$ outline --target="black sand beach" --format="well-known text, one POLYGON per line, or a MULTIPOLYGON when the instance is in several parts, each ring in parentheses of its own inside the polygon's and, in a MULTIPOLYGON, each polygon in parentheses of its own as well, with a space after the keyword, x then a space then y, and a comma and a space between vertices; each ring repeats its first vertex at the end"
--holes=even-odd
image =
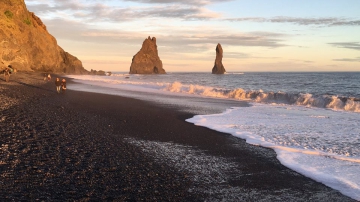
POLYGON ((70 79, 68 83, 68 91, 64 94, 56 94, 54 80, 46 83, 40 73, 19 73, 10 77, 10 82, 6 84, 1 76, 0 84, 0 201, 38 200, 49 201, 328 201, 354 201, 339 192, 303 176, 285 167, 279 163, 273 150, 246 144, 243 140, 185 122, 195 114, 182 112, 175 108, 118 96, 72 91, 70 79))

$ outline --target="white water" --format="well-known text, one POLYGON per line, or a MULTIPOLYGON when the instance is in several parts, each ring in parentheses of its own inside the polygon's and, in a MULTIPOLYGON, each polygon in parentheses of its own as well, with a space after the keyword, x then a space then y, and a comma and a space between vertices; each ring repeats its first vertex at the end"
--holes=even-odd
MULTIPOLYGON (((255 82, 246 90, 240 85, 248 85, 252 80, 242 83, 230 80, 230 75, 239 80, 246 80, 248 74, 231 74, 218 77, 206 74, 172 75, 136 75, 118 74, 110 77, 90 76, 72 76, 77 81, 88 85, 86 86, 68 86, 72 89, 134 97, 147 100, 174 103, 178 103, 186 109, 193 105, 210 109, 220 106, 220 109, 230 108, 229 104, 233 104, 237 100, 245 100, 251 103, 251 107, 232 108, 221 114, 207 115, 199 115, 187 121, 219 131, 227 133, 246 140, 248 143, 274 149, 277 153, 279 159, 282 164, 302 174, 333 188, 354 199, 360 200, 360 117, 359 90, 358 85, 360 80, 354 79, 346 84, 342 83, 343 79, 335 80, 333 74, 325 75, 322 81, 324 85, 315 83, 312 87, 298 90, 298 86, 307 86, 299 83, 311 78, 312 74, 308 75, 294 74, 303 78, 293 81, 293 75, 284 74, 283 83, 275 86, 278 91, 272 89, 262 90, 252 90, 256 89, 266 89, 278 75, 272 75, 268 82, 261 80, 265 75, 252 75, 255 82), (190 97, 202 98, 201 101, 189 102, 190 97), (217 101, 214 107, 214 98, 220 98, 223 102, 217 101), (174 95, 172 99, 162 95, 174 95), (230 100, 234 101, 226 104, 230 100)), ((312 80, 318 80, 317 76, 312 80)))
MULTIPOLYGON (((334 84, 334 86, 323 86, 315 84, 304 92, 297 90, 299 81, 290 83, 291 85, 284 87, 276 86, 279 90, 270 89, 266 92, 260 88, 266 87, 269 83, 261 81, 253 85, 251 87, 259 90, 246 90, 240 86, 243 84, 232 80, 233 79, 243 79, 244 73, 230 73, 225 77, 235 77, 226 79, 222 78, 222 82, 216 81, 220 79, 213 77, 205 76, 201 74, 189 75, 176 74, 170 75, 141 75, 115 74, 109 77, 93 76, 73 76, 71 77, 84 82, 97 82, 97 85, 114 88, 123 89, 128 89, 140 91, 150 91, 158 93, 165 92, 176 93, 186 95, 193 95, 206 97, 250 101, 261 103, 267 103, 288 104, 304 106, 309 106, 323 108, 329 108, 335 110, 340 110, 356 112, 360 112, 360 103, 359 92, 357 92, 356 84, 350 83, 348 87, 352 91, 341 94, 339 93, 344 85, 334 84), (315 94, 314 92, 309 93, 310 89, 317 91, 325 91, 315 94), (217 84, 212 84, 213 81, 217 84)), ((263 79, 259 77, 254 79, 263 79)), ((271 77, 268 81, 271 82, 271 77)), ((327 78, 331 80, 334 78, 327 78)))
POLYGON ((254 104, 253 106, 230 109, 221 114, 209 115, 199 115, 186 121, 215 130, 222 132, 229 133, 237 137, 244 139, 251 144, 271 148, 275 150, 281 163, 286 166, 302 174, 333 188, 354 199, 360 200, 360 117, 357 113, 343 112, 338 112, 330 110, 315 108, 307 108, 299 106, 282 106, 276 105, 254 104))

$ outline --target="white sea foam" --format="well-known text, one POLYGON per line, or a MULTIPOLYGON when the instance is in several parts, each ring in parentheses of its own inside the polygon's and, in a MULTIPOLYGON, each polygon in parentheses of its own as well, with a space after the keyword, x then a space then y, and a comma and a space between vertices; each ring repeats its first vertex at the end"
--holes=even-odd
MULTIPOLYGON (((182 100, 179 96, 192 97, 201 97, 202 101, 197 103, 204 106, 213 107, 211 98, 220 98, 224 100, 249 100, 253 107, 235 108, 231 109, 221 114, 206 116, 197 116, 187 121, 216 130, 232 134, 237 137, 245 139, 248 143, 274 149, 277 153, 281 163, 296 171, 323 183, 355 199, 360 201, 360 156, 360 119, 359 114, 353 112, 360 112, 360 105, 359 94, 354 87, 354 81, 350 82, 344 90, 324 85, 318 87, 318 83, 311 87, 319 94, 301 93, 303 89, 298 89, 300 82, 306 83, 304 79, 311 78, 312 74, 302 78, 292 77, 288 80, 281 80, 293 86, 288 87, 284 84, 277 85, 276 91, 267 89, 267 84, 273 82, 276 75, 257 86, 256 82, 261 82, 262 74, 240 83, 245 86, 250 82, 255 81, 250 87, 257 90, 245 90, 245 88, 239 88, 239 83, 228 81, 229 77, 245 79, 242 75, 233 75, 217 76, 201 74, 181 75, 140 75, 116 74, 110 77, 92 76, 72 76, 79 82, 100 87, 102 88, 90 88, 86 91, 114 94, 129 91, 128 95, 133 97, 136 91, 146 99, 161 97, 161 99, 169 99, 167 95, 175 95, 177 101, 182 100), (347 96, 340 95, 342 91, 346 91, 347 96), (165 94, 165 97, 155 95, 159 94, 165 94)), ((316 74, 315 81, 322 75, 316 74)), ((216 102, 216 106, 221 105, 220 101, 216 102)), ((250 74, 245 74, 250 78, 250 74)), ((296 74, 292 76, 302 76, 296 74)))
POLYGON ((321 95, 323 96, 315 96, 311 94, 290 94, 283 92, 264 92, 263 90, 251 91, 247 91, 240 88, 232 90, 228 90, 224 89, 198 85, 185 85, 179 82, 175 82, 162 89, 172 92, 201 95, 201 96, 221 98, 230 99, 245 100, 249 100, 261 103, 293 104, 311 107, 330 108, 336 110, 343 110, 347 111, 360 112, 360 102, 353 100, 350 98, 346 98, 335 96, 321 95))
POLYGON ((160 93, 168 92, 180 95, 191 95, 216 98, 240 100, 271 104, 283 104, 298 105, 310 107, 329 108, 335 110, 340 110, 356 112, 360 112, 360 102, 359 98, 330 95, 315 95, 308 93, 289 93, 280 91, 278 92, 265 92, 262 90, 245 90, 241 88, 229 89, 221 87, 216 87, 200 85, 201 82, 193 82, 193 84, 185 84, 179 81, 171 82, 165 79, 163 80, 159 77, 149 77, 142 75, 114 74, 110 77, 92 76, 71 76, 74 78, 85 83, 107 87, 123 89, 130 89, 140 91, 156 90, 160 93))
POLYGON ((229 74, 232 75, 230 74, 235 75, 242 75, 246 73, 240 72, 225 72, 225 74, 229 74))
POLYGON ((248 143, 262 146, 274 149, 278 153, 278 158, 282 164, 302 174, 327 185, 356 200, 360 200, 360 117, 357 113, 345 112, 339 112, 317 108, 309 108, 298 106, 289 107, 276 105, 255 104, 250 107, 230 109, 221 114, 209 115, 199 115, 187 120, 189 122, 223 132, 232 134, 237 137, 245 139, 248 143))

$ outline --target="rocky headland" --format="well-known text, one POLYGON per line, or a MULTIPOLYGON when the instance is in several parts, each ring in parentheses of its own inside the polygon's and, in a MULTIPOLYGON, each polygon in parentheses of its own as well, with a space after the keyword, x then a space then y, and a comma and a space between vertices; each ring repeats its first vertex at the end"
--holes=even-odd
POLYGON ((132 63, 130 69, 130 74, 164 74, 166 73, 164 69, 163 68, 162 62, 159 57, 157 48, 156 39, 155 37, 151 38, 150 39, 150 35, 147 39, 145 39, 140 50, 137 54, 133 56, 132 63))
POLYGON ((57 43, 56 39, 48 32, 46 27, 39 17, 38 17, 33 13, 28 11, 26 6, 24 0, 2 0, 0 3, 0 68, 11 65, 18 70, 23 71, 39 71, 72 74, 86 74, 89 72, 82 67, 82 63, 79 59, 62 49, 57 43))
POLYGON ((212 70, 212 74, 224 74, 226 71, 222 63, 223 54, 223 50, 221 45, 219 42, 216 48, 216 57, 214 66, 212 70))

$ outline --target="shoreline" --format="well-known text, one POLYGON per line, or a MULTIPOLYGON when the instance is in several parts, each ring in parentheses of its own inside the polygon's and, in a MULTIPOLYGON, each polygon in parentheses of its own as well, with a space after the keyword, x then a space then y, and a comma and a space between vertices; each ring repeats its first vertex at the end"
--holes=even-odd
MULTIPOLYGON (((2 102, 10 102, 12 97, 18 102, 2 110, 0 148, 0 174, 4 179, 0 185, 2 191, 0 198, 7 200, 37 199, 50 200, 124 200, 219 201, 223 199, 233 201, 283 200, 292 201, 355 201, 338 192, 293 171, 280 164, 274 150, 249 145, 245 141, 232 136, 188 123, 185 120, 196 115, 149 102, 119 96, 73 91, 69 87, 65 94, 56 94, 54 82, 44 82, 41 73, 19 73, 11 78, 8 85, 0 78, 2 102)), ((69 78, 68 84, 72 82, 69 78)))

